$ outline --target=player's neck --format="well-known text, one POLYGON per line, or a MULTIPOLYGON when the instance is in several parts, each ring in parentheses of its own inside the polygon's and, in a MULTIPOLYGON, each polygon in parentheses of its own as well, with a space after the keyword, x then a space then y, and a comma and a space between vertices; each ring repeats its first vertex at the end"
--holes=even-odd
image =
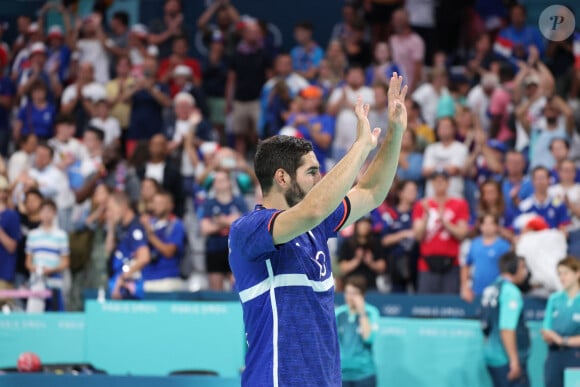
POLYGON ((270 193, 264 196, 263 199, 262 204, 264 208, 276 209, 281 210, 288 210, 289 206, 284 196, 284 195, 276 193, 270 193))

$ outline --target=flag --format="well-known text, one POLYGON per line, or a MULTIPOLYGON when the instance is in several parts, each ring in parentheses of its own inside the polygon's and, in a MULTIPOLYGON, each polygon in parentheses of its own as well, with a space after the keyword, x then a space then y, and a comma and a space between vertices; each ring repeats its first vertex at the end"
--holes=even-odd
POLYGON ((574 35, 573 48, 573 53, 574 55, 575 61, 574 65, 575 69, 580 70, 580 32, 576 32, 574 35))
POLYGON ((508 59, 512 57, 514 42, 506 38, 498 35, 494 43, 493 48, 494 52, 503 57, 508 59))

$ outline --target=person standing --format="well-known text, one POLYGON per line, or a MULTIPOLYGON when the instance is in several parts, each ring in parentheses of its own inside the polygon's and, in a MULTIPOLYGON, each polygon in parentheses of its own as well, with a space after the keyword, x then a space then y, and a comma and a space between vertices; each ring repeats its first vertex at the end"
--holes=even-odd
POLYGON ((374 159, 353 188, 354 183, 368 155, 377 145, 380 129, 371 130, 367 116, 370 107, 358 100, 354 109, 358 118, 356 139, 347 153, 328 174, 321 178, 319 164, 308 141, 294 137, 275 136, 259 144, 254 163, 257 177, 263 191, 263 202, 252 212, 242 217, 232 224, 229 240, 229 262, 236 281, 236 287, 242 304, 247 341, 246 366, 242 376, 242 386, 317 385, 332 387, 341 387, 340 357, 334 310, 334 282, 327 240, 382 203, 394 179, 402 135, 406 125, 406 110, 404 104, 407 87, 401 90, 402 78, 394 74, 390 81, 389 96, 389 131, 374 159))
POLYGON ((577 317, 580 312, 580 264, 577 258, 569 256, 558 262, 557 269, 563 290, 552 294, 548 300, 544 316, 542 331, 542 337, 549 347, 549 351, 544 365, 544 382, 546 387, 564 387, 564 369, 572 367, 580 367, 580 322, 577 321, 577 317))
POLYGON ((344 292, 345 304, 337 308, 335 312, 341 357, 342 381, 342 387, 374 387, 377 383, 372 347, 378 329, 379 315, 379 309, 365 302, 366 280, 361 276, 352 276, 347 278, 344 292))
POLYGON ((523 311, 523 298, 518 286, 524 282, 528 274, 524 259, 509 251, 501 257, 499 261, 500 275, 495 282, 484 290, 482 298, 482 326, 486 338, 484 346, 484 358, 494 387, 529 387, 529 382, 526 369, 526 364, 529 353, 530 343, 529 332, 524 320, 523 311))
MULTIPOLYGON (((14 287, 17 264, 17 247, 21 235, 20 228, 20 223, 18 213, 7 206, 9 195, 9 183, 5 176, 0 176, 0 289, 10 289, 14 287)), ((0 306, 2 306, 3 301, 0 297, 0 306)))

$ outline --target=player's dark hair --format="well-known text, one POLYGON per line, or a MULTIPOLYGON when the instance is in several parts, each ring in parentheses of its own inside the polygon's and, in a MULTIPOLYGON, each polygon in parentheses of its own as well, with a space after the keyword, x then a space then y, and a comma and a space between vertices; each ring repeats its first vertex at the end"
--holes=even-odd
POLYGON ((346 277, 345 282, 345 286, 350 285, 360 290, 363 295, 366 293, 367 287, 367 282, 365 277, 361 275, 354 275, 346 277))
POLYGON ((302 157, 313 150, 311 143, 303 139, 289 136, 278 135, 265 140, 259 143, 254 159, 255 173, 264 194, 268 194, 273 185, 273 179, 274 175, 278 169, 282 169, 288 173, 293 179, 296 177, 296 172, 302 163, 302 157))
POLYGON ((515 252, 511 251, 502 255, 498 263, 500 273, 507 273, 513 275, 515 275, 518 269, 519 261, 524 258, 518 256, 515 252))

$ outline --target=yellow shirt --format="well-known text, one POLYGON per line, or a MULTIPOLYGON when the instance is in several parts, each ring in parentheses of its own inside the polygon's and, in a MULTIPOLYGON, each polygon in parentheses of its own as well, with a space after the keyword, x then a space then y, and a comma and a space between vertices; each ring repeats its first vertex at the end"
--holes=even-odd
MULTIPOLYGON (((107 98, 112 104, 111 112, 111 116, 115 117, 119 122, 122 129, 126 129, 129 125, 130 115, 131 111, 131 107, 130 103, 124 102, 119 102, 115 103, 121 91, 119 79, 117 78, 108 82, 106 85, 107 98)), ((124 88, 131 86, 136 81, 130 77, 125 82, 124 88)))

